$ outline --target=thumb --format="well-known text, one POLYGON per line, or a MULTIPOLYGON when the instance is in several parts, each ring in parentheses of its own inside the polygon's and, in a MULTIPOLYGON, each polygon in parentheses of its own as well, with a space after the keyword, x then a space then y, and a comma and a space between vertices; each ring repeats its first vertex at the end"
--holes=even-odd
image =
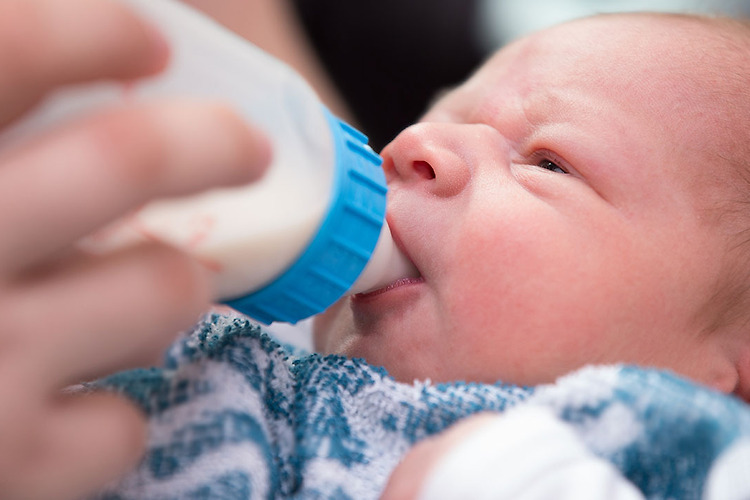
POLYGON ((94 492, 135 466, 140 458, 144 449, 146 433, 145 418, 129 401, 111 394, 99 393, 67 396, 55 405, 37 439, 27 450, 18 467, 21 473, 16 476, 9 488, 4 488, 4 498, 17 499, 74 499, 94 492))

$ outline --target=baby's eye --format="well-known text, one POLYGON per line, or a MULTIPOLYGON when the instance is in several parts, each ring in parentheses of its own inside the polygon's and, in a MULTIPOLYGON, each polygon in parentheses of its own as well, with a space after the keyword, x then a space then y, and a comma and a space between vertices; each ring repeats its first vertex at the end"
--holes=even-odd
POLYGON ((537 162, 538 166, 544 169, 554 172, 565 174, 569 173, 566 171, 551 160, 547 159, 542 159, 537 162))
POLYGON ((547 149, 540 149, 527 156, 526 163, 555 173, 564 174, 569 174, 571 170, 568 163, 556 153, 547 149))

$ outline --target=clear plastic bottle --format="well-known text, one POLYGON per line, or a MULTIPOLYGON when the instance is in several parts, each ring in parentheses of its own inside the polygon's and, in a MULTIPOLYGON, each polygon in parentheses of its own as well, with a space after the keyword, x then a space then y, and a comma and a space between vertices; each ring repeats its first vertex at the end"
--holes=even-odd
POLYGON ((215 273, 218 299, 264 323, 279 321, 294 322, 321 312, 343 295, 375 289, 414 272, 413 267, 396 248, 384 219, 386 187, 379 156, 369 148, 366 137, 331 115, 305 81, 289 67, 176 0, 118 0, 131 6, 160 29, 170 44, 171 58, 168 69, 158 77, 126 86, 107 82, 70 88, 53 95, 39 110, 0 136, 0 149, 71 117, 114 102, 163 96, 200 96, 223 100, 270 136, 275 160, 261 181, 240 188, 222 189, 175 200, 157 201, 87 239, 86 244, 101 249, 124 245, 135 239, 156 238, 191 252, 215 273))

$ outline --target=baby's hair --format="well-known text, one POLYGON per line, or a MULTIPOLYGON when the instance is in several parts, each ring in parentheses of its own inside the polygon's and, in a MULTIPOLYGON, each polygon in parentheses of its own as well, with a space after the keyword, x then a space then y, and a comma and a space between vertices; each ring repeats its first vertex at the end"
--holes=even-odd
POLYGON ((750 20, 733 18, 674 14, 664 16, 681 22, 704 26, 706 48, 704 61, 695 61, 704 69, 713 70, 714 74, 709 76, 715 84, 710 90, 712 99, 717 105, 714 111, 706 111, 712 123, 722 128, 721 140, 714 151, 708 152, 717 162, 707 164, 706 169, 716 165, 729 168, 715 168, 714 203, 702 212, 707 222, 723 229, 728 237, 725 254, 715 256, 720 262, 722 271, 701 315, 705 332, 710 333, 725 328, 738 328, 747 329, 750 322, 750 20))

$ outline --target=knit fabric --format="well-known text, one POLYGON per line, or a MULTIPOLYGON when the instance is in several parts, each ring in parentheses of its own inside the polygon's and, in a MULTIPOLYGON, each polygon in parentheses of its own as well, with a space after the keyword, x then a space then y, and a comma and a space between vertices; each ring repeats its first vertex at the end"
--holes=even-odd
MULTIPOLYGON (((750 434, 750 413, 744 402, 700 387, 666 373, 627 367, 587 368, 535 390, 505 384, 433 384, 428 381, 409 384, 397 383, 383 370, 358 359, 302 353, 274 341, 257 326, 240 317, 211 315, 171 348, 163 368, 120 373, 95 384, 125 393, 142 407, 149 417, 149 448, 139 468, 95 497, 101 499, 198 499, 295 498, 375 499, 380 495, 392 470, 413 444, 450 426, 456 421, 480 411, 501 412, 517 404, 542 405, 553 410, 558 417, 572 427, 595 454, 610 461, 649 498, 700 499, 709 475, 724 477, 715 465, 728 449, 734 453, 750 434)), ((502 471, 487 480, 502 480, 502 471)))

